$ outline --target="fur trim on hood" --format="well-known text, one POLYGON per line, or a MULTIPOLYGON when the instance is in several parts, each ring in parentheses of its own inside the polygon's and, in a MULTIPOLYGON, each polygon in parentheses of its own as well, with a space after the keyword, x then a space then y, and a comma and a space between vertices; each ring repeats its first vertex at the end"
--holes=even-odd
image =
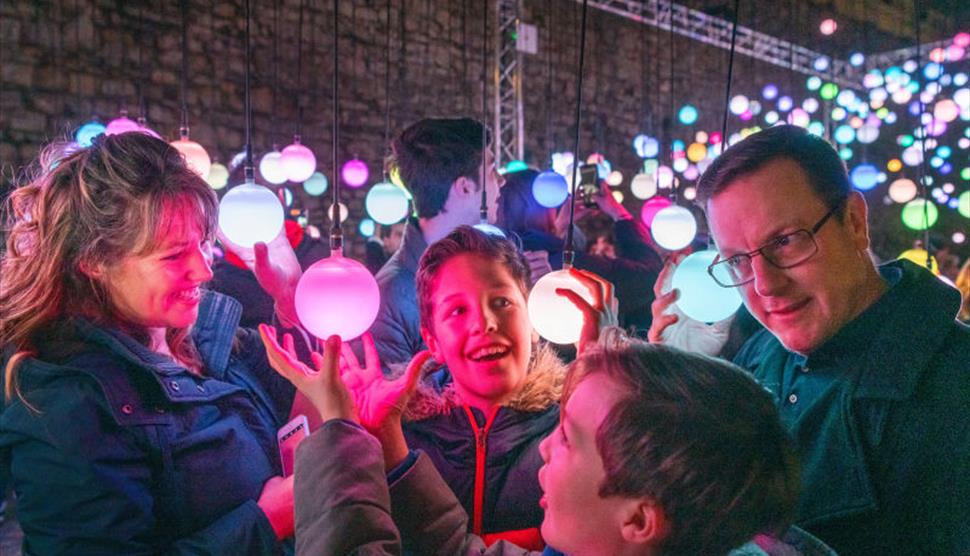
MULTIPOLYGON (((526 412, 536 412, 546 409, 559 401, 566 372, 566 367, 551 347, 545 343, 540 343, 534 348, 525 382, 518 394, 505 405, 510 408, 526 412)), ((422 378, 410 400, 403 416, 404 421, 418 421, 438 415, 444 415, 463 404, 452 380, 441 390, 437 389, 435 384, 426 379, 427 375, 442 368, 438 362, 431 360, 422 370, 422 378)))

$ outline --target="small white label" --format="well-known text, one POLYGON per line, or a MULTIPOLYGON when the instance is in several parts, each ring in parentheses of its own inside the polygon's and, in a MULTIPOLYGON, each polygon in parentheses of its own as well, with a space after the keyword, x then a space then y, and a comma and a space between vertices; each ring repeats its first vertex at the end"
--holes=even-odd
POLYGON ((536 26, 519 22, 517 31, 516 49, 520 52, 531 54, 536 54, 538 50, 538 32, 536 26))

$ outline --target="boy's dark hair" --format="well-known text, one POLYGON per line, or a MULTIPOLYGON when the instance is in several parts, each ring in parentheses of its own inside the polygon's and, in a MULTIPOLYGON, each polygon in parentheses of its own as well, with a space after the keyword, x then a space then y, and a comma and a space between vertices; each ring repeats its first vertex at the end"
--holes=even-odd
POLYGON ((398 168, 402 181, 411 193, 418 218, 429 218, 438 214, 443 209, 453 182, 461 177, 469 178, 481 187, 480 167, 482 163, 483 132, 485 136, 485 145, 489 144, 488 130, 482 123, 470 118, 421 120, 404 130, 392 143, 392 157, 389 164, 398 168))
POLYGON ((497 224, 500 228, 513 232, 520 233, 532 230, 536 231, 549 232, 545 224, 548 219, 549 209, 538 203, 533 194, 532 189, 533 183, 539 174, 536 170, 530 169, 517 171, 504 174, 505 183, 500 190, 498 199, 497 224))
POLYGON ((756 133, 733 145, 713 161, 697 182, 696 191, 696 201, 702 208, 714 196, 723 190, 738 178, 756 171, 776 159, 785 158, 795 162, 806 174, 809 182, 820 199, 829 207, 834 207, 852 191, 845 164, 836 151, 826 140, 798 126, 790 125, 778 125, 756 133))
POLYGON ((776 408, 768 392, 744 371, 724 361, 630 339, 617 329, 606 330, 600 343, 573 363, 566 380, 562 403, 566 403, 575 386, 586 376, 602 372, 618 384, 624 395, 606 415, 596 434, 597 449, 603 461, 606 478, 600 487, 599 496, 648 497, 661 507, 671 526, 662 546, 663 554, 725 554, 762 532, 780 536, 790 525, 799 490, 798 464, 776 408))
POLYGON ((452 258, 460 255, 473 254, 499 262, 507 269, 523 293, 527 296, 530 286, 530 272, 528 264, 522 255, 511 242, 506 239, 479 231, 469 226, 460 226, 444 238, 430 245, 420 259, 416 277, 416 286, 421 324, 433 331, 432 306, 431 295, 441 267, 452 258))

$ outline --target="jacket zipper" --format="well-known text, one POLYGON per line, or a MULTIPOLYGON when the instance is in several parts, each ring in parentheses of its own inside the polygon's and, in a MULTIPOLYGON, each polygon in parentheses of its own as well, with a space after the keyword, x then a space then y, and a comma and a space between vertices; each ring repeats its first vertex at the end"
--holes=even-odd
POLYGON ((469 405, 463 405, 475 436, 476 453, 475 458, 475 472, 473 504, 473 533, 479 536, 483 535, 483 513, 485 486, 485 471, 487 451, 487 436, 490 429, 500 408, 499 406, 493 407, 487 417, 484 425, 480 428, 469 405))

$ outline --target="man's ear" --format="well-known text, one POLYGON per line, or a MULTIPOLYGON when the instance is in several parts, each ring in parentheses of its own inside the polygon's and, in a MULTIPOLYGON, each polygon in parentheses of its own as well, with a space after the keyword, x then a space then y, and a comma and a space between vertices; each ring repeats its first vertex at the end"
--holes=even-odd
POLYGON ((429 351, 434 359, 440 363, 444 363, 444 359, 440 352, 440 350, 434 335, 427 327, 421 325, 420 330, 421 336, 427 346, 429 351))
POLYGON ((868 224, 868 207, 863 195, 857 191, 853 191, 849 195, 846 201, 846 205, 843 223, 846 229, 851 235, 853 243, 859 251, 864 251, 868 249, 870 245, 869 229, 868 224))
POLYGON ((629 544, 658 546, 668 535, 671 528, 664 511, 658 504, 646 499, 629 500, 629 505, 625 505, 623 511, 623 522, 621 526, 621 533, 624 540, 629 544))

